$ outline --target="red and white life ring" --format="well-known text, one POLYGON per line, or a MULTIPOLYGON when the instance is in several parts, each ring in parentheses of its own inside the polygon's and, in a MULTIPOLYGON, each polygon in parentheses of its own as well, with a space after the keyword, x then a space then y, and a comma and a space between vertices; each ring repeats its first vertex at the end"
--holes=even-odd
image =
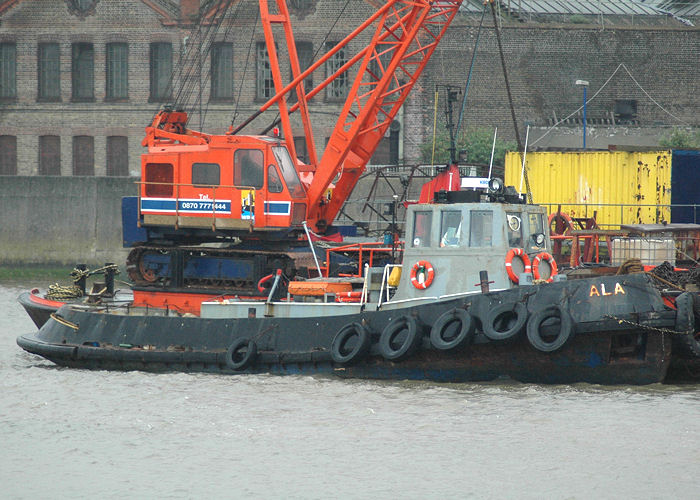
POLYGON ((410 276, 412 285, 418 289, 427 289, 432 283, 435 276, 435 271, 431 263, 427 261, 418 261, 412 267, 410 276), (423 281, 421 282, 418 276, 421 274, 425 275, 423 281))
POLYGON ((555 260, 553 256, 547 252, 539 252, 534 259, 532 265, 532 270, 533 278, 537 280, 542 279, 539 271, 539 267, 542 261, 547 261, 550 267, 551 272, 549 278, 545 281, 552 282, 555 275, 558 274, 558 268, 555 260))
POLYGON ((519 248, 512 248, 506 255, 505 259, 505 263, 506 269, 508 276, 513 283, 518 284, 519 282, 519 276, 513 271, 512 266, 512 262, 515 257, 517 257, 522 261, 524 268, 525 273, 531 273, 531 264, 528 256, 523 249, 519 248))

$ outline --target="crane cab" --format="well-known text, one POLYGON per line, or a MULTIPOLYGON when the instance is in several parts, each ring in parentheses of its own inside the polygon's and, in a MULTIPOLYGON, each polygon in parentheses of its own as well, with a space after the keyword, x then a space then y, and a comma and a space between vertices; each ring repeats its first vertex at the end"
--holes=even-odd
POLYGON ((143 226, 173 226, 177 228, 208 228, 227 231, 265 231, 286 230, 301 225, 306 216, 307 196, 285 143, 277 138, 264 136, 224 136, 209 136, 199 144, 156 143, 150 146, 148 153, 142 155, 142 180, 140 184, 139 203, 140 219, 143 226))

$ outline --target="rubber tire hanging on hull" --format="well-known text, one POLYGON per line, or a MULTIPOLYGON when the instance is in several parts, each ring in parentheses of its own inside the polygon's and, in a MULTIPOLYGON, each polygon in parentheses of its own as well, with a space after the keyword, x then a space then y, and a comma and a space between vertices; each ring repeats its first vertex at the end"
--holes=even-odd
POLYGON ((436 321, 431 328, 430 337, 431 345, 438 350, 457 350, 462 348, 471 343, 475 330, 475 320, 468 311, 462 308, 454 308, 443 313, 436 321), (445 338, 445 334, 450 326, 458 322, 460 326, 458 333, 450 339, 445 338))
POLYGON ((700 313, 700 297, 688 292, 684 292, 676 298, 675 303, 677 309, 675 325, 674 329, 679 333, 672 336, 674 345, 681 357, 693 359, 694 358, 700 358, 700 340, 696 335, 696 327, 700 313))
POLYGON ((531 315, 527 323, 527 337, 531 345, 540 352, 553 352, 559 350, 574 337, 574 325, 572 317, 566 309, 557 303, 546 307, 535 312, 531 315), (553 340, 549 341, 545 340, 542 336, 542 327, 545 322, 555 318, 559 318, 559 332, 553 340))
POLYGON ((255 341, 242 337, 243 338, 236 339, 227 350, 225 359, 227 367, 233 370, 238 371, 243 370, 250 366, 255 360, 257 356, 257 346, 255 341), (239 353, 244 347, 246 350, 242 357, 239 357, 239 353))
POLYGON ((511 303, 503 303, 489 310, 483 326, 483 333, 489 339, 495 341, 502 341, 510 339, 514 337, 520 333, 526 325, 528 314, 526 306, 520 302, 513 302, 511 303), (515 314, 515 320, 508 323, 503 330, 503 322, 508 320, 511 314, 515 314))
POLYGON ((416 350, 422 339, 422 331, 416 319, 412 317, 402 316, 393 320, 386 326, 382 332, 379 343, 380 354, 386 359, 392 361, 399 361, 408 357, 416 350), (405 329, 406 331, 406 336, 398 347, 394 347, 394 338, 405 329))
POLYGON ((331 346, 331 354, 333 361, 340 364, 347 365, 351 365, 362 359, 368 354, 371 343, 371 336, 368 330, 362 324, 354 322, 346 325, 338 331, 333 340, 331 346), (357 341, 354 347, 348 351, 345 347, 349 340, 357 335, 357 341))

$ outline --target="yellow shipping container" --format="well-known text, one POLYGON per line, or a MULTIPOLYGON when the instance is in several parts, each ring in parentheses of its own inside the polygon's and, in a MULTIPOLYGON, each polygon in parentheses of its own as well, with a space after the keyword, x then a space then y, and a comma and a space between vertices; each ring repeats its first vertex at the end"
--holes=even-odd
MULTIPOLYGON (((670 222, 671 184, 671 150, 652 152, 606 151, 550 152, 531 152, 526 155, 526 166, 534 203, 547 205, 550 213, 557 212, 557 206, 561 203, 561 210, 571 217, 593 217, 595 211, 598 224, 604 228, 617 228, 621 224, 670 222)), ((522 157, 521 153, 508 153, 506 157, 505 182, 518 188, 521 184, 522 157)), ((521 189, 526 190, 524 181, 521 189)))

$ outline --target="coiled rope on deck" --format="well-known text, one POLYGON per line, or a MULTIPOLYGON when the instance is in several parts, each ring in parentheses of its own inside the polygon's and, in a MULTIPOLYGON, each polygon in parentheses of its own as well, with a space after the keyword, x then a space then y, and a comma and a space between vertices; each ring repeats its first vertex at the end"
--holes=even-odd
POLYGON ((66 300, 83 297, 83 290, 76 284, 82 279, 97 274, 104 274, 108 271, 113 271, 113 275, 117 275, 121 272, 116 264, 109 264, 93 270, 74 268, 70 274, 74 284, 72 285, 60 285, 57 283, 49 285, 46 297, 52 300, 66 300))

